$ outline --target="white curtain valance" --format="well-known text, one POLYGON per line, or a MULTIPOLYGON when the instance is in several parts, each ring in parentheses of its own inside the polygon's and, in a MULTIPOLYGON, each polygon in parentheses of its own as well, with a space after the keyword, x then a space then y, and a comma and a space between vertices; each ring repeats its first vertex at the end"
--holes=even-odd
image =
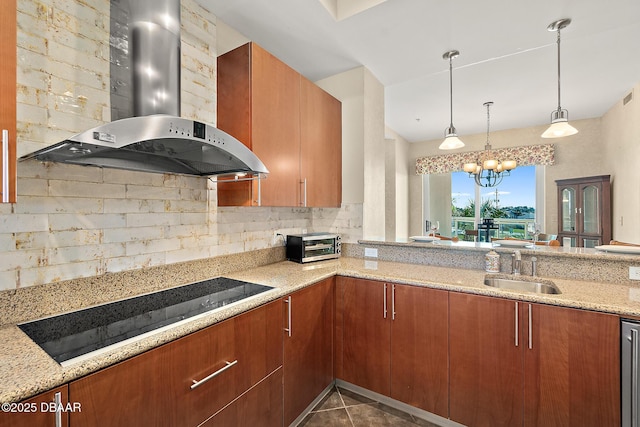
MULTIPOLYGON (((483 151, 456 153, 418 158, 416 161, 416 174, 420 175, 425 174, 448 173, 462 171, 465 163, 477 162, 479 156, 483 151)), ((495 158, 499 160, 515 160, 518 166, 537 165, 554 165, 554 144, 547 144, 545 145, 538 145, 513 147, 498 149, 492 149, 495 158)))

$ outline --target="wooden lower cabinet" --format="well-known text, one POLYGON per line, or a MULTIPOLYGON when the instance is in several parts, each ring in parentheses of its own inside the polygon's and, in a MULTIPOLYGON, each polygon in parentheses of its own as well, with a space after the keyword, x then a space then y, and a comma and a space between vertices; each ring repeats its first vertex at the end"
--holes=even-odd
POLYGON ((390 397, 413 406, 448 418, 448 339, 448 292, 439 290, 403 285, 392 285, 392 293, 391 350, 391 382, 390 397))
POLYGON ((531 326, 532 334, 531 345, 524 345, 525 385, 524 392, 525 426, 540 426, 611 427, 620 426, 621 421, 620 346, 620 320, 618 316, 575 309, 555 307, 546 305, 521 303, 523 315, 530 316, 527 305, 531 307, 531 326))
POLYGON ((519 326, 518 321, 518 303, 508 300, 467 294, 450 292, 449 297, 450 323, 450 419, 468 426, 480 427, 517 426, 522 425, 523 413, 523 388, 524 382, 521 343, 517 343, 519 326))
POLYGON ((338 276, 337 280, 336 343, 336 377, 345 381, 401 401, 444 417, 448 417, 448 304, 446 291, 338 276))
POLYGON ((72 411, 81 411, 82 407, 77 404, 69 404, 68 397, 68 390, 67 385, 64 385, 38 395, 18 403, 14 403, 10 404, 0 412, 0 427, 65 427, 69 426, 69 413, 72 411))
POLYGON ((69 400, 82 403, 83 412, 70 414, 71 426, 175 425, 194 426, 204 421, 282 365, 282 316, 281 301, 276 301, 202 330, 70 383, 69 388, 69 400), (193 389, 194 381, 201 381, 215 372, 221 373, 193 389))
POLYGON ((450 297, 450 416, 452 420, 469 426, 511 426, 518 425, 547 427, 554 426, 599 427, 620 425, 620 382, 619 317, 602 313, 451 292, 450 297))
POLYGON ((263 380, 203 424, 202 427, 220 426, 220 427, 243 426, 278 427, 282 427, 283 420, 282 415, 283 404, 282 381, 282 367, 263 380))
POLYGON ((334 288, 335 278, 331 277, 294 293, 284 299, 284 358, 283 362, 284 388, 284 425, 288 426, 308 407, 319 394, 331 384, 334 378, 333 373, 334 288))

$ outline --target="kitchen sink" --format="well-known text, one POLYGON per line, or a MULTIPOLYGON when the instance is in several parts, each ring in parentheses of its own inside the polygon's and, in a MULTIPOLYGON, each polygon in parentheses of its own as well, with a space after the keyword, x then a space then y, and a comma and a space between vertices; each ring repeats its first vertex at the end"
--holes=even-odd
POLYGON ((523 279, 494 277, 486 276, 484 280, 484 285, 497 288, 522 292, 527 292, 541 294, 560 294, 561 292, 553 282, 546 280, 531 280, 523 279))

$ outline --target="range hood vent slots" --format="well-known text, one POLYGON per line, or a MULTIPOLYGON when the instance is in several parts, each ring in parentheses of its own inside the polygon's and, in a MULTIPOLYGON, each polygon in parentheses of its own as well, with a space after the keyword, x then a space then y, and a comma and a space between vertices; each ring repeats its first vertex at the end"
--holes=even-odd
POLYGON ((120 2, 120 6, 128 6, 128 25, 129 53, 134 117, 125 118, 108 123, 75 135, 66 140, 22 157, 21 162, 28 159, 149 172, 204 176, 219 175, 230 175, 261 178, 267 174, 268 170, 255 154, 234 137, 208 124, 180 117, 180 0, 137 0, 128 2, 120 2))

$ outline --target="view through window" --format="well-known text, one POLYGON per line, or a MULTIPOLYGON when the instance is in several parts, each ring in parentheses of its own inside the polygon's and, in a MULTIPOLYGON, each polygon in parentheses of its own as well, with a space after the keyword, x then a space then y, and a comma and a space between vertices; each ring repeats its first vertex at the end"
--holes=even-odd
POLYGON ((473 233, 464 230, 475 230, 483 218, 493 218, 497 229, 491 233, 494 238, 512 237, 517 238, 531 238, 526 225, 535 222, 535 203, 536 193, 535 166, 519 166, 507 175, 498 186, 489 188, 479 187, 477 192, 475 181, 466 172, 457 172, 451 173, 451 189, 452 235, 467 240, 474 240, 473 233), (480 207, 476 213, 476 206, 480 207))

